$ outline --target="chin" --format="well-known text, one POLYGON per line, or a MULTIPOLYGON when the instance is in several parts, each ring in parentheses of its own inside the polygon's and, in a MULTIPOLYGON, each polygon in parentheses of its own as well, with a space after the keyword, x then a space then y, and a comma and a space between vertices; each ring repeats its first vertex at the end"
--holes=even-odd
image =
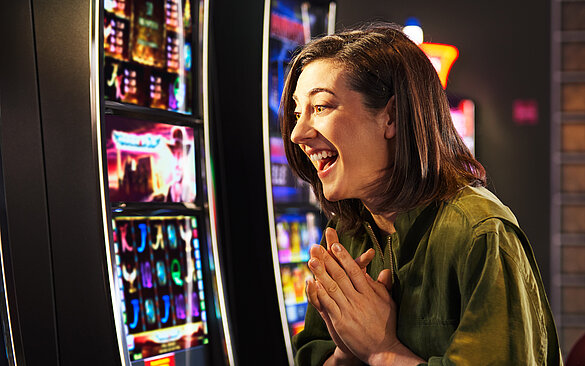
POLYGON ((332 192, 327 190, 324 190, 323 192, 326 199, 331 202, 336 202, 344 199, 347 197, 344 197, 340 194, 336 192, 332 192))

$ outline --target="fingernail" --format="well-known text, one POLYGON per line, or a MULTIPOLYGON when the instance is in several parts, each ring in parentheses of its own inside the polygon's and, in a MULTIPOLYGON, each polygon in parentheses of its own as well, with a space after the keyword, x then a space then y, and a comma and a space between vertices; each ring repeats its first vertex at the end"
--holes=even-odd
POLYGON ((317 259, 313 258, 312 257, 309 261, 309 265, 313 268, 317 268, 319 267, 319 263, 317 259))
POLYGON ((323 253, 323 249, 324 250, 322 246, 318 244, 313 244, 312 246, 316 248, 319 252, 319 253, 323 253))
POLYGON ((336 243, 335 242, 332 246, 332 249, 336 252, 341 252, 341 248, 340 244, 336 243))

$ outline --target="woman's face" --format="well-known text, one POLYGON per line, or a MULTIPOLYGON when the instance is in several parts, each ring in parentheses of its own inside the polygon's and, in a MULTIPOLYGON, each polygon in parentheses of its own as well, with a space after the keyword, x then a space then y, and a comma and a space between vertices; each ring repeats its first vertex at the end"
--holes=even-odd
POLYGON ((354 198, 362 200, 366 205, 374 194, 373 185, 391 165, 389 140, 395 136, 392 109, 392 98, 387 107, 377 111, 373 111, 365 106, 362 94, 349 89, 344 76, 346 72, 340 65, 330 60, 316 60, 305 66, 299 77, 293 97, 296 104, 295 113, 297 123, 291 134, 291 140, 300 147, 311 160, 322 183, 325 197, 331 201, 354 198))

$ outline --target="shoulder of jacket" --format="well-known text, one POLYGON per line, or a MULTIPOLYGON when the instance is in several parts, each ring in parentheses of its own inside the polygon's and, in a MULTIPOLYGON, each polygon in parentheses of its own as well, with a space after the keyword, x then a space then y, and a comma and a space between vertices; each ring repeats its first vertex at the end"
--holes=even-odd
POLYGON ((491 219, 497 219, 518 227, 518 221, 510 209, 506 206, 492 193, 488 189, 481 187, 466 187, 444 205, 444 210, 448 211, 454 211, 463 216, 471 227, 474 228, 491 219))

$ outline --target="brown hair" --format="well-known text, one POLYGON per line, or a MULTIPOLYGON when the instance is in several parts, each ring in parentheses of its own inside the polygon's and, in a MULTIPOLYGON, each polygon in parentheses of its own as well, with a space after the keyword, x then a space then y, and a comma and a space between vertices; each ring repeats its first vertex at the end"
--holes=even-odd
POLYGON ((391 97, 395 95, 396 117, 396 131, 393 164, 384 178, 377 183, 378 200, 373 208, 378 213, 403 212, 435 200, 447 200, 465 185, 484 186, 486 182, 485 170, 464 144, 452 123, 448 101, 437 74, 429 60, 419 47, 407 38, 395 24, 377 23, 358 29, 345 31, 314 40, 304 46, 291 62, 281 101, 281 129, 287 158, 292 169, 300 178, 310 183, 326 215, 338 217, 342 225, 348 229, 357 229, 363 217, 364 208, 359 200, 350 199, 333 202, 327 200, 324 196, 321 182, 313 165, 303 151, 290 140, 296 121, 294 114, 295 103, 292 98, 299 77, 305 66, 318 59, 332 60, 344 68, 349 88, 362 94, 366 106, 374 110, 379 110, 385 107, 391 97))

